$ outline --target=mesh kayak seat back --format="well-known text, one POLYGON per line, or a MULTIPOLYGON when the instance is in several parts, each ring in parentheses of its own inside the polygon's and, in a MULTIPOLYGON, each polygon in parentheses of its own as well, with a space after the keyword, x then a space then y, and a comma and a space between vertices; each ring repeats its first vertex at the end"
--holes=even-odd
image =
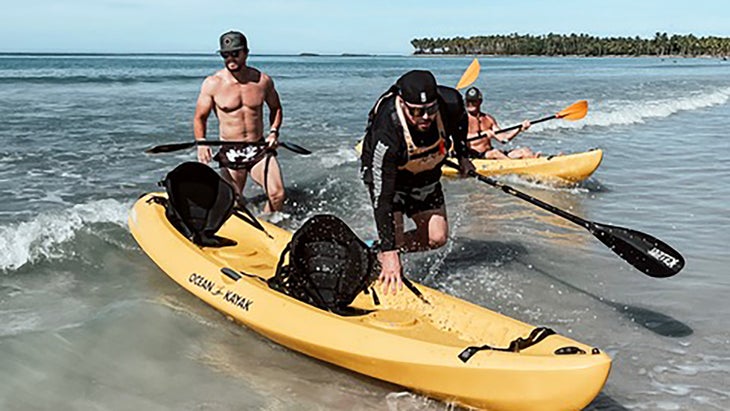
POLYGON ((290 242, 282 251, 275 275, 268 280, 269 287, 316 307, 342 315, 362 314, 348 305, 375 280, 378 274, 376 267, 377 259, 375 253, 340 219, 332 215, 316 215, 308 220, 294 233, 290 242), (288 264, 283 265, 287 254, 289 255, 288 264))

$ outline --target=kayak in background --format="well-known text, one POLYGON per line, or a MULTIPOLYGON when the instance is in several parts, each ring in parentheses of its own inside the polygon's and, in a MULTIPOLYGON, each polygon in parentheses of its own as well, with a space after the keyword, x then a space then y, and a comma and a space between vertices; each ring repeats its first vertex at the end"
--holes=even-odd
MULTIPOLYGON (((210 213, 201 221, 203 213, 171 210, 175 201, 162 192, 143 195, 133 206, 128 219, 130 231, 144 252, 175 282, 229 318, 288 348, 368 376, 390 382, 436 398, 469 406, 497 410, 549 410, 582 409, 596 397, 606 382, 612 360, 598 349, 575 341, 546 328, 533 326, 418 284, 393 296, 380 294, 378 288, 356 294, 347 312, 334 312, 319 308, 272 288, 268 283, 281 267, 280 259, 293 234, 274 225, 235 212, 223 221, 218 212, 210 213), (196 225, 192 231, 187 231, 177 217, 189 218, 196 225)), ((227 190, 211 190, 210 197, 230 208, 231 197, 227 190)), ((194 184, 188 195, 200 197, 204 185, 194 184)), ((181 193, 174 185, 167 184, 168 193, 181 193)), ((196 176, 201 171, 191 166, 188 175, 196 176)))
MULTIPOLYGON (((500 175, 518 175, 530 179, 561 184, 573 184, 583 181, 592 175, 601 163, 604 152, 600 149, 592 149, 584 152, 560 155, 546 156, 528 159, 507 159, 501 160, 471 159, 478 174, 489 177, 500 175)), ((449 167, 442 167, 443 176, 458 176, 458 171, 449 167)), ((354 147, 359 156, 362 150, 362 139, 354 147)))
MULTIPOLYGON (((602 162, 603 153, 601 149, 594 149, 584 152, 562 155, 548 156, 526 159, 505 159, 501 160, 471 159, 478 174, 485 176, 491 176, 512 174, 543 181, 550 181, 572 183, 576 183, 589 178, 602 162)), ((442 167, 442 174, 448 176, 456 176, 458 171, 448 167, 442 167)))

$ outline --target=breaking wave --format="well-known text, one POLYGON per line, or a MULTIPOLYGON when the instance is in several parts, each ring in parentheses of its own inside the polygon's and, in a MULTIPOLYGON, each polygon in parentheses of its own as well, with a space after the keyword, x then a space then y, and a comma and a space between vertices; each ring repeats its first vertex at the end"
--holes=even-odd
POLYGON ((14 270, 26 264, 34 262, 44 258, 54 259, 63 257, 63 253, 59 249, 59 245, 73 239, 77 232, 87 225, 97 223, 111 223, 126 227, 127 214, 131 204, 124 203, 110 199, 104 199, 75 205, 67 209, 58 211, 39 214, 33 220, 0 227, 0 249, 5 250, 0 256, 0 271, 14 270))
POLYGON ((668 98, 650 101, 610 101, 600 102, 590 107, 588 115, 584 119, 575 122, 565 121, 544 123, 535 127, 539 130, 558 129, 570 128, 575 130, 590 126, 603 126, 626 125, 641 123, 650 118, 665 118, 682 111, 690 111, 725 104, 730 100, 730 87, 717 90, 709 93, 701 92, 677 98, 668 98))

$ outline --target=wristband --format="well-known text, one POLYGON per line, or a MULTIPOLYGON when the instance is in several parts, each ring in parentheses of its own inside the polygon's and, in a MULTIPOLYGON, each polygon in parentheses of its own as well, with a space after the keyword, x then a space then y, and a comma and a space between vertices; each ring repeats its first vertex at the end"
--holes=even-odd
POLYGON ((278 129, 274 128, 271 128, 269 132, 270 135, 272 133, 276 135, 276 137, 279 137, 279 133, 278 129))

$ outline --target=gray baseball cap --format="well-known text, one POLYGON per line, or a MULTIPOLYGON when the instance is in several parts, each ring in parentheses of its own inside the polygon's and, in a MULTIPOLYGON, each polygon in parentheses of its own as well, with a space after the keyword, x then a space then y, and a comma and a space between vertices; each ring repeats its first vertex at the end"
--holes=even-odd
POLYGON ((466 92, 466 100, 469 101, 481 101, 483 97, 481 91, 476 87, 470 87, 466 92))
POLYGON ((239 50, 248 51, 247 42, 245 35, 240 32, 236 31, 228 31, 220 36, 220 48, 217 52, 226 52, 239 50))

